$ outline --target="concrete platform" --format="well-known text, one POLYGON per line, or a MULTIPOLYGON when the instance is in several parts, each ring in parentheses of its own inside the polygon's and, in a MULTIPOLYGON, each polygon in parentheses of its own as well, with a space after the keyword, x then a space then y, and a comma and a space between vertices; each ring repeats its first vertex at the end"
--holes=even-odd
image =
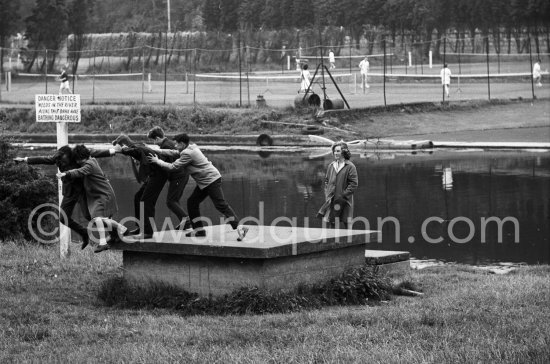
POLYGON ((156 233, 151 240, 140 241, 130 241, 114 245, 113 249, 123 250, 124 277, 128 280, 141 286, 153 283, 163 283, 180 287, 190 292, 195 292, 202 296, 216 296, 226 294, 244 286, 256 286, 267 289, 291 289, 303 284, 325 281, 342 273, 345 269, 364 265, 367 242, 376 242, 377 232, 368 230, 347 230, 312 228, 295 228, 280 226, 249 226, 250 230, 244 241, 237 242, 237 233, 227 225, 215 225, 207 228, 207 236, 203 238, 186 238, 183 232, 170 230, 156 233))
POLYGON ((407 275, 410 271, 410 253, 405 251, 394 251, 372 250, 365 250, 365 262, 369 265, 377 266, 379 273, 388 275, 392 277, 401 277, 407 275))

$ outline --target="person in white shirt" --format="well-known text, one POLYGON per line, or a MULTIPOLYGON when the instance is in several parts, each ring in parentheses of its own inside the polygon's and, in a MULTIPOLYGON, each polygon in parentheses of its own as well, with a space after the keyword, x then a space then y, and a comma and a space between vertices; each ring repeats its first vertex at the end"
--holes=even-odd
POLYGON ((330 49, 328 55, 329 57, 330 69, 335 69, 335 57, 334 53, 332 49, 330 49))
POLYGON ((359 63, 359 65, 361 76, 361 89, 369 88, 370 87, 368 84, 367 80, 370 64, 366 55, 363 60, 359 63))
POLYGON ((450 96, 450 88, 451 78, 452 74, 447 64, 444 64, 444 66, 441 71, 440 74, 442 86, 444 87, 445 94, 447 98, 450 96))
POLYGON ((308 89, 310 86, 310 81, 311 77, 310 73, 308 69, 308 65, 304 64, 301 71, 301 84, 300 91, 304 92, 305 93, 308 89))
POLYGON ((540 60, 539 58, 535 64, 534 63, 533 70, 533 78, 536 83, 536 84, 538 87, 542 87, 541 79, 542 79, 540 60))

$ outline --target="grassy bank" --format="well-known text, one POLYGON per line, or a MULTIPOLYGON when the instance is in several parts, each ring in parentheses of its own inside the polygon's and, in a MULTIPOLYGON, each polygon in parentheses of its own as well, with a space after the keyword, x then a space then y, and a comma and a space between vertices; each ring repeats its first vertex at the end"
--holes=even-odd
MULTIPOLYGON (((437 103, 428 103, 401 105, 363 109, 328 112, 318 118, 314 109, 295 110, 291 108, 245 109, 212 108, 202 107, 197 108, 169 106, 103 106, 85 107, 82 112, 82 122, 69 125, 69 133, 146 133, 153 125, 161 125, 168 133, 211 134, 300 134, 304 125, 314 125, 324 128, 325 136, 335 139, 341 138, 347 140, 372 137, 414 135, 471 130, 547 126, 550 115, 550 104, 548 100, 528 101, 495 100, 491 102, 483 101, 466 101, 444 105, 437 103)), ((4 133, 55 133, 55 125, 51 123, 35 123, 34 109, 24 108, 5 108, 0 111, 0 123, 4 133)))
POLYGON ((82 252, 74 248, 70 260, 59 262, 56 249, 5 241, 0 248, 0 362, 25 361, 58 362, 120 361, 159 362, 189 361, 198 362, 376 362, 545 362, 550 355, 550 266, 523 268, 510 275, 491 275, 466 267, 433 268, 411 273, 411 280, 421 283, 425 295, 419 298, 399 297, 381 305, 336 307, 290 314, 227 316, 186 316, 164 309, 144 310, 107 307, 96 297, 102 282, 120 275, 121 255, 113 252, 95 255, 89 250, 82 252))

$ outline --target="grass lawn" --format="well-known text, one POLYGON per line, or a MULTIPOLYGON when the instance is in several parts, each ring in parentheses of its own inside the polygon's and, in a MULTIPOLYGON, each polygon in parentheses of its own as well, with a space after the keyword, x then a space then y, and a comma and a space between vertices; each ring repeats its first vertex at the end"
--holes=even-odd
POLYGON ((411 280, 421 286, 425 294, 421 297, 398 297, 375 306, 337 307, 293 314, 252 316, 184 316, 169 310, 132 310, 106 307, 97 299, 97 291, 101 282, 112 276, 121 274, 121 255, 112 251, 95 256, 90 249, 82 252, 73 246, 72 255, 67 261, 60 262, 56 248, 44 248, 22 243, 2 242, 0 248, 0 362, 237 362, 241 363, 274 362, 384 362, 433 363, 461 362, 548 362, 550 355, 550 266, 525 267, 507 275, 493 275, 463 266, 430 268, 411 273, 411 280))

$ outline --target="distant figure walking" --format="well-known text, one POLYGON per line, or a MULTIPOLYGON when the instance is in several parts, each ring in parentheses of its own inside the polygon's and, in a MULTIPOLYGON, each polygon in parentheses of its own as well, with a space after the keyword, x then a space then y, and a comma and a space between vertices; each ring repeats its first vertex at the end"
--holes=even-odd
POLYGON ((325 186, 325 202, 320 209, 317 216, 321 218, 326 222, 338 228, 341 224, 345 228, 349 227, 350 221, 353 217, 354 202, 353 195, 358 186, 358 177, 356 167, 350 160, 351 154, 346 143, 342 142, 333 144, 332 149, 334 160, 328 167, 324 182, 325 186))
POLYGON ((365 89, 370 87, 368 84, 368 74, 370 66, 370 64, 366 55, 363 60, 359 63, 360 72, 361 76, 361 89, 365 90, 365 89))
POLYGON ((450 88, 451 78, 452 74, 447 64, 444 64, 444 66, 441 71, 440 74, 442 86, 443 86, 446 97, 449 98, 450 94, 450 88))
POLYGON ((310 86, 310 81, 311 77, 310 73, 308 69, 308 65, 304 64, 302 67, 301 74, 301 84, 300 91, 304 92, 305 93, 308 89, 310 86))
POLYGON ((69 83, 69 78, 67 72, 67 65, 63 66, 62 71, 58 79, 61 83, 60 82, 59 95, 63 94, 63 90, 67 90, 69 94, 73 94, 72 93, 69 83))
POLYGON ((541 79, 542 79, 541 69, 541 65, 540 64, 541 60, 539 58, 534 65, 533 68, 533 78, 536 83, 537 88, 538 87, 542 87, 541 79))
POLYGON ((330 69, 335 69, 335 57, 334 53, 332 49, 330 49, 328 55, 329 57, 330 69))

